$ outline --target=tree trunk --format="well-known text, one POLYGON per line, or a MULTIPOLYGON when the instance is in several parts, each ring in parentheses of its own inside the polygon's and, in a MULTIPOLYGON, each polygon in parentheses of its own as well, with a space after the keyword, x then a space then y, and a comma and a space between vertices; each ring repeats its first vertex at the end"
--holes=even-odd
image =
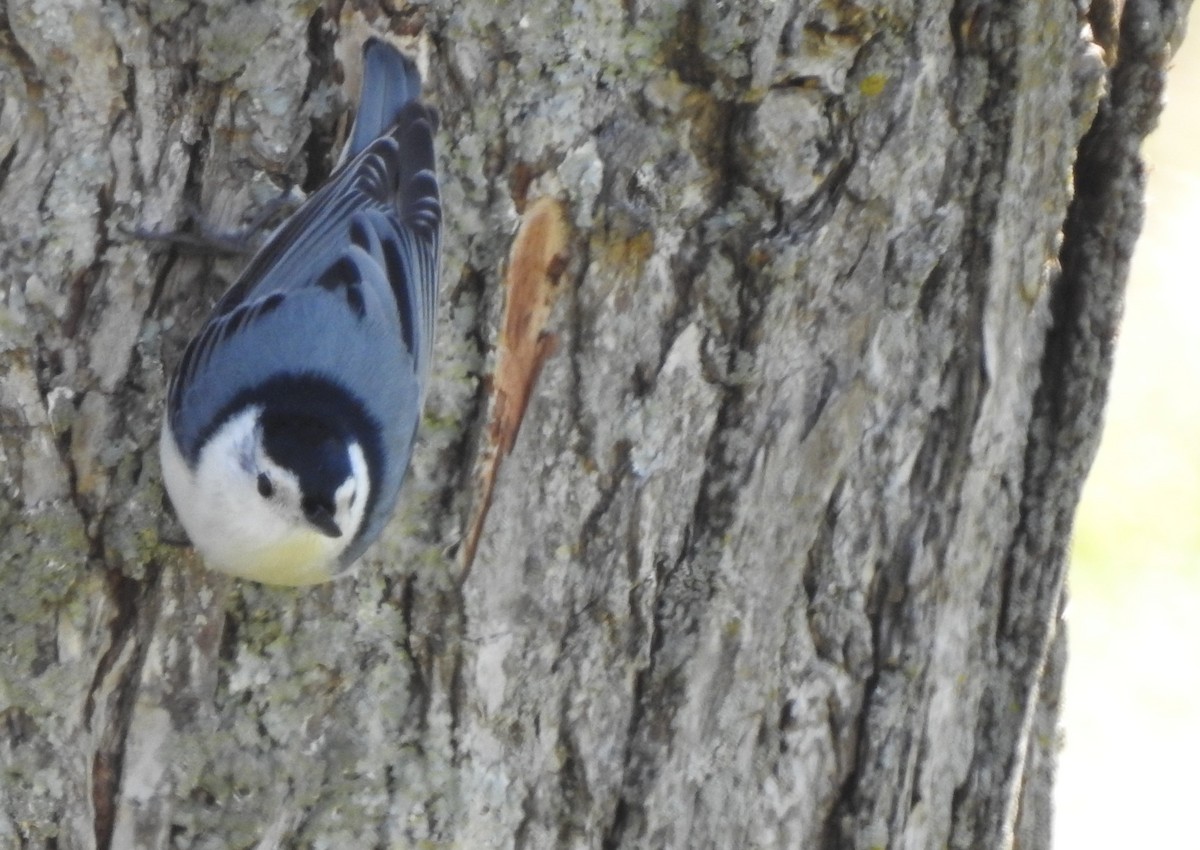
POLYGON ((483 2, 381 3, 11 0, 0 13, 0 470, 7 496, 0 505, 0 847, 74 848, 1047 848, 1064 646, 1061 618, 1065 550, 1080 487, 1096 446, 1123 283, 1141 215, 1140 141, 1154 122, 1183 0, 1036 2, 483 2), (418 54, 443 121, 437 139, 448 220, 435 376, 401 511, 355 577, 309 590, 275 590, 206 572, 186 545, 161 488, 156 445, 165 374, 241 262, 130 236, 134 228, 185 229, 191 207, 209 226, 236 228, 290 184, 311 191, 329 172, 356 89, 358 48, 371 30, 418 54))

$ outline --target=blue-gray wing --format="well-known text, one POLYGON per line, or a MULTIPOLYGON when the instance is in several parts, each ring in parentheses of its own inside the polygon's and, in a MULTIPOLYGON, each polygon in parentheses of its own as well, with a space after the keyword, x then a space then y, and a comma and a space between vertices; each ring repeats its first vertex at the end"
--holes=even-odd
MULTIPOLYGON (((441 221, 441 207, 433 153, 434 113, 418 101, 404 102, 390 127, 342 168, 272 236, 217 305, 211 318, 186 351, 168 396, 170 422, 184 457, 193 464, 204 440, 246 386, 279 370, 334 372, 356 394, 376 391, 380 369, 401 368, 415 385, 417 410, 423 398, 436 320, 441 221), (370 376, 358 375, 350 349, 366 344, 370 350, 357 352, 377 364, 370 376), (394 346, 400 354, 383 352, 394 346)), ((403 385, 406 375, 383 375, 403 385)))

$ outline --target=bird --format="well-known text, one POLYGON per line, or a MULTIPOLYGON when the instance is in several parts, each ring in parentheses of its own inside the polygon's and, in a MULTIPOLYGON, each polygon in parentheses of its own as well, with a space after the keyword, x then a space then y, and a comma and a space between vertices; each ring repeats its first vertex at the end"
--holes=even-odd
POLYGON ((263 244, 190 341, 169 384, 160 438, 163 483, 179 520, 207 567, 268 585, 308 586, 344 575, 380 535, 396 507, 422 413, 436 325, 443 211, 435 159, 436 111, 421 100, 421 76, 413 60, 380 38, 370 37, 363 45, 363 83, 352 131, 333 174, 263 244))

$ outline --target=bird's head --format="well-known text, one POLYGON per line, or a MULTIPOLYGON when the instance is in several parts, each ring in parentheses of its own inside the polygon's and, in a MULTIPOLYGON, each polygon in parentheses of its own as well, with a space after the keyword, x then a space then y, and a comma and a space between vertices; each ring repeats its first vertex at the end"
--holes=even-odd
POLYGON ((211 566, 226 572, 270 584, 303 585, 330 579, 336 560, 356 536, 364 520, 371 483, 363 451, 358 442, 317 418, 286 412, 274 412, 256 404, 230 417, 212 436, 200 454, 187 494, 177 501, 180 518, 196 546, 211 566))

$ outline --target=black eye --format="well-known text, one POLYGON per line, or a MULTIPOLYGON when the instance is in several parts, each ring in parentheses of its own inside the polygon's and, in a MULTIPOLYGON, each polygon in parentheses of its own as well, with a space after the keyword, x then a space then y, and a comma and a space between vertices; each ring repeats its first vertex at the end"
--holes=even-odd
POLYGON ((274 487, 268 476, 264 473, 260 473, 257 477, 257 489, 260 495, 265 498, 270 498, 274 493, 274 487))

